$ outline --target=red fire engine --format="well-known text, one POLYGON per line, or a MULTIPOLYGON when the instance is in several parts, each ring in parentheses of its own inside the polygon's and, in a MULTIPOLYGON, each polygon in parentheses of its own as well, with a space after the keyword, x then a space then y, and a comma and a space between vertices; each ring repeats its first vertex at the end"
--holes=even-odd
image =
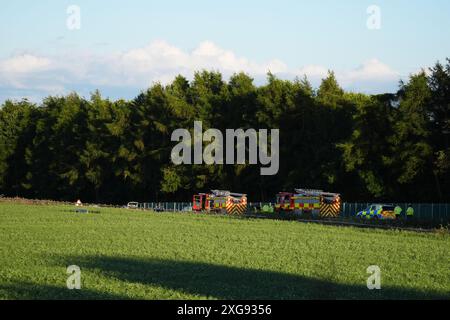
POLYGON ((282 211, 289 212, 293 212, 297 214, 310 214, 314 216, 327 217, 335 217, 339 215, 341 202, 340 195, 336 193, 325 192, 321 190, 298 188, 300 189, 295 189, 295 193, 283 192, 278 193, 276 199, 275 210, 278 212, 282 211))
POLYGON ((234 193, 229 191, 219 190, 211 190, 211 193, 200 193, 193 196, 193 211, 200 212, 200 211, 213 212, 232 214, 242 214, 246 212, 247 208, 247 199, 246 194, 234 193))

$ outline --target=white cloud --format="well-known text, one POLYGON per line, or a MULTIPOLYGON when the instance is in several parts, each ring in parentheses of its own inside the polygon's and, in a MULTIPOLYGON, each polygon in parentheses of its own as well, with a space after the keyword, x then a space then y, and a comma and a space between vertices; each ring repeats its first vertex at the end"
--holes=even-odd
POLYGON ((387 65, 376 59, 370 59, 355 69, 348 71, 342 71, 337 73, 337 79, 344 88, 355 91, 359 91, 362 87, 365 92, 376 93, 392 91, 392 88, 397 89, 398 83, 400 79, 400 74, 387 65))
MULTIPOLYGON (((335 70, 335 74, 337 78, 343 86, 361 81, 389 81, 398 79, 400 75, 395 71, 385 64, 376 59, 371 59, 354 69, 350 70, 335 70)), ((329 69, 323 66, 317 65, 307 65, 295 71, 295 74, 303 76, 305 74, 308 78, 315 79, 319 78, 321 79, 327 76, 329 69)))
MULTIPOLYGON (((354 69, 348 70, 334 70, 335 76, 342 87, 351 90, 356 90, 371 93, 376 93, 388 91, 395 89, 400 78, 400 74, 387 65, 376 59, 370 59, 354 69)), ((319 65, 306 65, 294 71, 293 74, 300 77, 306 75, 313 85, 318 86, 321 80, 326 77, 330 69, 319 65)))
POLYGON ((302 76, 306 76, 311 79, 320 79, 326 77, 328 72, 328 69, 322 66, 318 65, 306 65, 308 66, 304 66, 299 69, 295 71, 295 74, 302 76))
POLYGON ((367 61, 359 67, 344 74, 343 77, 346 81, 350 81, 371 80, 388 80, 397 79, 399 76, 399 74, 386 65, 376 59, 372 59, 367 61))
POLYGON ((2 73, 13 74, 17 74, 30 73, 47 70, 51 64, 51 62, 48 58, 40 57, 29 54, 23 54, 21 55, 15 56, 0 62, 0 70, 2 73))
MULTIPOLYGON (((191 79, 195 71, 204 69, 221 71, 226 79, 235 72, 246 72, 261 82, 269 71, 284 78, 307 75, 316 86, 327 74, 329 67, 318 65, 306 65, 300 68, 290 68, 283 62, 277 59, 259 63, 237 55, 233 51, 222 48, 210 41, 204 41, 191 51, 183 50, 160 39, 142 47, 100 56, 92 53, 70 53, 51 56, 47 56, 28 54, 17 55, 0 61, 0 98, 7 96, 9 90, 12 96, 17 94, 17 90, 25 90, 24 94, 32 94, 44 96, 50 94, 62 94, 72 90, 88 92, 97 88, 101 89, 105 87, 128 88, 134 88, 137 93, 150 85, 153 81, 170 82, 179 73, 191 79)), ((335 70, 337 78, 344 87, 353 88, 364 91, 364 85, 370 90, 386 87, 386 83, 396 83, 399 78, 399 74, 375 58, 352 70, 335 70)))
POLYGON ((238 71, 243 71, 251 74, 258 75, 266 74, 269 70, 273 73, 278 73, 287 71, 287 66, 281 61, 276 59, 260 64, 250 61, 243 57, 238 57, 231 51, 222 49, 209 41, 205 41, 200 44, 199 47, 194 50, 191 55, 191 63, 190 68, 193 70, 218 68, 226 73, 232 73, 238 71))
POLYGON ((239 57, 232 51, 223 49, 209 41, 202 42, 191 52, 187 52, 165 42, 160 40, 151 43, 146 47, 135 49, 119 54, 110 57, 112 63, 115 67, 114 70, 108 70, 115 74, 121 76, 121 80, 129 84, 143 85, 145 86, 150 84, 152 80, 157 80, 163 82, 169 82, 179 73, 191 78, 194 72, 203 69, 221 71, 225 76, 229 76, 235 72, 243 71, 253 75, 265 75, 269 70, 275 73, 286 71, 287 67, 284 63, 278 60, 273 60, 259 64, 251 61, 243 57, 239 57))

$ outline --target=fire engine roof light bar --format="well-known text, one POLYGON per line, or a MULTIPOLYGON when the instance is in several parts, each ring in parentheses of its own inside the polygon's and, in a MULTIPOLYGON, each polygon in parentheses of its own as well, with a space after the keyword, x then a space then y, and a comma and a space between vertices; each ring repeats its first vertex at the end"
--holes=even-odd
POLYGON ((242 197, 246 196, 246 194, 237 193, 233 193, 229 191, 223 190, 211 190, 211 191, 213 195, 218 197, 225 196, 242 197))
POLYGON ((228 196, 230 195, 230 191, 222 190, 211 190, 212 194, 216 196, 228 196))
POLYGON ((230 193, 231 196, 238 197, 242 197, 246 196, 246 194, 236 193, 230 193))
POLYGON ((325 192, 321 190, 313 189, 307 189, 297 188, 296 187, 295 192, 299 194, 310 195, 318 195, 327 196, 331 196, 335 197, 340 195, 336 193, 325 192))

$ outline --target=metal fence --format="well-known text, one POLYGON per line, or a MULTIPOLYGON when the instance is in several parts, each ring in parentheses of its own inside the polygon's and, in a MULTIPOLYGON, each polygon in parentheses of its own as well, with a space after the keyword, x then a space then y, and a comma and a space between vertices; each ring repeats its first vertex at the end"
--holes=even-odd
POLYGON ((139 209, 148 210, 153 210, 174 211, 191 211, 192 203, 190 202, 153 202, 149 203, 139 203, 138 206, 139 209))
MULTIPOLYGON (((450 203, 415 203, 411 205, 414 210, 414 216, 417 220, 439 222, 445 223, 450 222, 450 203)), ((192 202, 152 202, 150 203, 139 203, 139 209, 148 210, 177 211, 192 211, 192 202)), ((371 203, 342 203, 340 216, 347 218, 355 216, 357 212, 361 211, 369 207, 371 203)), ((255 203, 249 203, 249 207, 261 207, 265 205, 274 205, 273 203, 263 202, 259 202, 255 203)), ((406 203, 394 204, 402 207, 402 215, 405 215, 408 204, 406 203)))

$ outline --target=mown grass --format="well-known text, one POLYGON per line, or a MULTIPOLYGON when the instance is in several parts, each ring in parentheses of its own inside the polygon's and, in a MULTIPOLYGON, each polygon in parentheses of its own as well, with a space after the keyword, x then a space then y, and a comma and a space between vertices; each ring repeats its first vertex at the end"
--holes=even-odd
POLYGON ((316 299, 385 299, 450 298, 450 237, 446 234, 429 234, 398 231, 363 229, 261 219, 239 219, 229 217, 174 213, 155 213, 117 209, 94 208, 101 213, 85 214, 66 212, 73 207, 61 206, 36 206, 0 204, 0 299, 146 299, 316 299), (80 266, 82 273, 82 290, 68 290, 66 286, 66 267, 74 264, 80 266), (369 265, 378 265, 381 269, 382 290, 368 290, 366 286, 367 275, 366 270, 369 265))

